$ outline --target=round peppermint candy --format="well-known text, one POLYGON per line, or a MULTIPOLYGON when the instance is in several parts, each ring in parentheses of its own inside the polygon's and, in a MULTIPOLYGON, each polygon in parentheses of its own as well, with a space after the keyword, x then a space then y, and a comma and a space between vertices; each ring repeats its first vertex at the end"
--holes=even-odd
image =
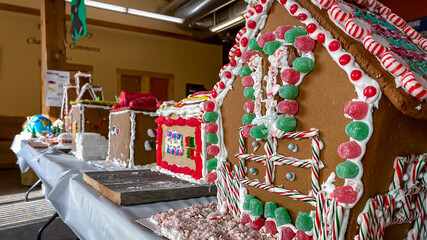
POLYGON ((315 0, 317 3, 321 5, 324 9, 328 9, 336 2, 338 1, 334 0, 315 0))
POLYGON ((387 7, 380 3, 379 4, 379 12, 382 17, 387 18, 387 17, 391 12, 391 10, 387 7))
POLYGON ((344 25, 347 20, 351 17, 352 18, 354 18, 355 14, 354 10, 348 5, 342 2, 337 2, 339 3, 334 3, 328 11, 329 16, 336 21, 341 24, 344 25))
POLYGON ((390 49, 390 44, 385 39, 380 36, 373 34, 366 34, 368 35, 364 38, 363 43, 366 49, 370 52, 376 56, 381 57, 381 55, 390 49))
POLYGON ((407 25, 403 28, 403 32, 413 40, 416 41, 420 39, 421 39, 421 35, 414 29, 411 26, 407 25))
POLYGON ((347 33, 355 38, 358 38, 363 39, 368 33, 372 32, 371 28, 369 24, 363 20, 359 18, 351 18, 346 22, 345 26, 345 30, 347 33))
POLYGON ((365 6, 367 5, 368 9, 374 12, 377 12, 377 10, 379 7, 379 2, 376 0, 367 0, 365 6))
POLYGON ((406 24, 406 22, 399 16, 392 12, 388 14, 387 19, 390 22, 394 25, 400 28, 403 28, 406 24))
POLYGON ((408 72, 409 67, 405 60, 396 54, 392 52, 387 52, 382 55, 381 59, 381 63, 384 68, 396 76, 401 76, 404 74, 408 72))
POLYGON ((399 79, 402 84, 403 88, 409 93, 416 98, 420 100, 427 100, 427 91, 425 86, 427 86, 427 81, 417 74, 416 74, 412 72, 408 72, 399 79))
POLYGON ((418 42, 419 46, 424 50, 427 51, 427 39, 423 38, 421 38, 418 42))

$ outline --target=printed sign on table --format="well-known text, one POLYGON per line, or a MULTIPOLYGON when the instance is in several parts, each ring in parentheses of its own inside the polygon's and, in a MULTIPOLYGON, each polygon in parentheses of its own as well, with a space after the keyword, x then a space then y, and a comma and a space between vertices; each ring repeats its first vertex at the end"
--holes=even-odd
POLYGON ((60 107, 62 103, 64 84, 68 84, 70 80, 70 73, 65 71, 46 70, 46 106, 60 107))

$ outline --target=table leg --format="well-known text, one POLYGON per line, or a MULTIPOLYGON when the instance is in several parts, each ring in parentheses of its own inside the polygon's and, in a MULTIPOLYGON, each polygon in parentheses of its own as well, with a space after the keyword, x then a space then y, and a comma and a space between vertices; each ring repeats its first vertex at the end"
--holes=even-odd
POLYGON ((37 238, 37 240, 41 240, 41 236, 44 230, 58 217, 59 217, 58 213, 56 211, 53 216, 42 226, 40 228, 38 231, 37 238))
POLYGON ((25 196, 25 202, 29 201, 28 200, 28 196, 31 191, 41 183, 42 183, 40 178, 39 180, 28 189, 25 196))

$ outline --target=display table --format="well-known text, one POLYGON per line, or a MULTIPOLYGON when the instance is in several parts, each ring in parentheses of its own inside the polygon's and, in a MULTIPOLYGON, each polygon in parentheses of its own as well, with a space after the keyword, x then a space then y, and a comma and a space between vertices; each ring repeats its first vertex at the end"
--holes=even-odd
POLYGON ((18 157, 18 163, 22 171, 31 167, 41 179, 46 188, 46 199, 49 200, 61 218, 74 232, 81 239, 89 240, 110 239, 114 240, 121 239, 125 239, 129 240, 134 239, 162 239, 150 231, 137 224, 135 220, 143 218, 147 218, 155 214, 171 209, 179 209, 198 204, 206 204, 213 201, 216 202, 216 197, 206 197, 128 206, 120 206, 113 203, 106 199, 97 191, 83 182, 82 173, 89 171, 100 171, 100 169, 85 162, 77 159, 72 155, 62 153, 61 151, 53 149, 35 149, 30 146, 26 140, 20 140, 18 135, 12 144, 11 148, 18 157))

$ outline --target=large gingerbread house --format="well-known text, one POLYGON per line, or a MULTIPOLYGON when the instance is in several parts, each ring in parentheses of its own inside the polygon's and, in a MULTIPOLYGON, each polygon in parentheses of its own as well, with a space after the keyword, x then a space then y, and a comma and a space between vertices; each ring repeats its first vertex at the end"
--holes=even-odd
POLYGON ((197 92, 178 102, 171 101, 163 102, 157 112, 160 116, 155 120, 158 125, 157 134, 157 170, 189 181, 201 183, 208 182, 213 182, 216 178, 217 159, 214 156, 220 151, 216 146, 206 147, 208 143, 216 143, 219 139, 212 134, 210 129, 206 132, 201 130, 206 128, 211 129, 218 129, 218 125, 214 122, 219 118, 216 112, 210 115, 206 115, 202 118, 205 108, 204 104, 211 94, 211 92, 197 92))
POLYGON ((219 207, 254 229, 282 239, 344 239, 427 239, 426 165, 427 157, 427 84, 426 79, 427 41, 388 8, 375 0, 336 1, 332 0, 250 0, 245 25, 238 34, 235 43, 229 54, 230 62, 221 69, 220 78, 208 100, 203 104, 210 106, 204 114, 221 116, 214 122, 220 127, 213 134, 211 129, 201 129, 217 137, 218 141, 206 144, 218 148, 217 182, 219 207))

